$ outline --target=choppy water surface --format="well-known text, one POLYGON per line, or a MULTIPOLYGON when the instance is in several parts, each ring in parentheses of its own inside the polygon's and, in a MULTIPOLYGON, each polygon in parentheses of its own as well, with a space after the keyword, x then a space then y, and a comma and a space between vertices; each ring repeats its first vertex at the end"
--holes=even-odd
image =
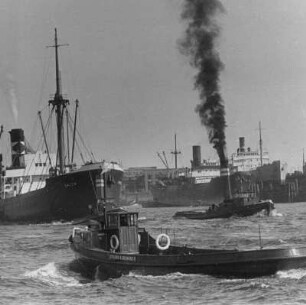
MULTIPOLYGON (((73 268, 74 256, 69 247, 68 238, 73 226, 69 224, 46 224, 44 225, 22 225, 0 226, 0 304, 137 304, 296 304, 306 304, 306 269, 292 270, 280 272, 273 276, 251 279, 218 278, 205 275, 187 275, 176 273, 163 276, 141 276, 133 274, 103 281, 99 278, 91 279, 84 277, 73 268)), ((146 228, 155 237, 163 230, 168 232, 173 242, 199 247, 252 249, 260 247, 279 247, 283 245, 299 245, 306 244, 306 202, 297 204, 276 204, 277 212, 273 217, 258 215, 246 218, 234 218, 222 220, 197 220, 173 219, 172 217, 177 210, 173 208, 139 209, 140 225, 146 228), (259 227, 262 235, 259 239, 259 227)))

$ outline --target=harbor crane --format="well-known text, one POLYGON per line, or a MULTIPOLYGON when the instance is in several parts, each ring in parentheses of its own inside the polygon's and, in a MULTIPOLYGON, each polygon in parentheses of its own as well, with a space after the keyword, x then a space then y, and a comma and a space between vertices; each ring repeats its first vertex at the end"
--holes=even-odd
POLYGON ((158 151, 157 154, 160 159, 166 168, 169 169, 168 163, 165 155, 165 153, 163 150, 164 159, 162 156, 158 151))

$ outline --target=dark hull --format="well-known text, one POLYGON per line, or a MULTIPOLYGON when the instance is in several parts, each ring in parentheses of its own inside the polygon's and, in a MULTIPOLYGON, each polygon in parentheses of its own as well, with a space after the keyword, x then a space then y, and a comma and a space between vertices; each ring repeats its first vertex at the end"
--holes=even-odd
POLYGON ((183 253, 179 253, 180 248, 176 248, 177 254, 170 254, 166 253, 154 255, 128 254, 120 254, 112 253, 97 249, 88 249, 76 246, 73 243, 71 246, 74 251, 79 262, 86 266, 87 270, 91 269, 94 270, 98 267, 111 276, 118 276, 129 273, 131 271, 146 275, 161 275, 175 272, 179 272, 189 274, 204 274, 222 276, 232 276, 245 278, 262 276, 275 274, 277 271, 284 270, 302 268, 306 268, 306 247, 282 249, 269 249, 245 251, 210 250, 190 249, 194 254, 188 254, 188 248, 181 248, 183 253))
POLYGON ((149 202, 142 203, 143 207, 169 207, 192 206, 208 206, 216 202, 221 202, 224 198, 224 184, 222 180, 220 180, 220 185, 213 186, 209 183, 205 184, 193 184, 192 182, 188 182, 181 184, 166 185, 166 186, 159 185, 151 186, 151 190, 153 197, 153 201, 149 202))
MULTIPOLYGON (((174 180, 172 181, 168 181, 163 185, 158 184, 150 186, 153 197, 153 201, 143 204, 144 207, 157 207, 202 206, 207 206, 217 202, 221 202, 224 197, 224 191, 227 187, 224 180, 220 177, 212 179, 210 183, 196 184, 191 181, 193 180, 179 181, 174 180)), ((283 182, 270 180, 263 181, 249 173, 236 173, 230 176, 231 187, 232 193, 247 192, 255 192, 261 200, 270 199, 275 203, 298 202, 306 202, 306 178, 303 176, 283 182)))
POLYGON ((239 207, 227 208, 221 208, 216 211, 207 212, 193 211, 182 211, 178 212, 173 216, 176 218, 182 217, 190 219, 200 219, 200 220, 220 218, 228 218, 233 216, 244 217, 251 216, 256 214, 264 210, 269 214, 273 208, 273 204, 270 202, 261 202, 257 203, 239 207))
MULTIPOLYGON (((11 198, 3 199, 0 202, 0 222, 31 223, 38 223, 56 221, 70 221, 74 219, 83 217, 91 214, 91 210, 88 206, 96 207, 96 191, 95 178, 102 170, 85 171, 75 172, 47 179, 45 187, 41 189, 16 196, 11 198)), ((119 201, 120 189, 120 185, 116 183, 106 188, 107 198, 113 198, 114 202, 119 201)), ((123 172, 115 170, 112 171, 115 181, 121 181, 123 172)))

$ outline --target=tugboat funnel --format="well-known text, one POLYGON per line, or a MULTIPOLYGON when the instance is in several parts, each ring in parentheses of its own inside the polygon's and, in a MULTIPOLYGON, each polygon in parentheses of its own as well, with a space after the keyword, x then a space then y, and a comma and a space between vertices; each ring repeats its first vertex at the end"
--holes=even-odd
POLYGON ((231 189, 230 174, 229 167, 223 167, 221 166, 220 172, 220 176, 222 177, 224 188, 224 198, 227 199, 232 199, 232 193, 231 189))

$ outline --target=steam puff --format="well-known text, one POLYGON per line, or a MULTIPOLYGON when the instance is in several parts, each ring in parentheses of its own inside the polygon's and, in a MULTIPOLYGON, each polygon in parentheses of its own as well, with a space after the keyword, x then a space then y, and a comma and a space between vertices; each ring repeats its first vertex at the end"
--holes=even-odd
POLYGON ((179 48, 180 52, 188 57, 191 65, 199 72, 195 75, 194 87, 199 91, 200 102, 195 109, 199 114, 202 124, 206 127, 210 143, 212 143, 217 152, 220 159, 221 167, 227 166, 227 158, 225 150, 226 143, 225 138, 225 129, 226 125, 225 118, 225 113, 223 100, 219 91, 219 85, 220 73, 223 69, 223 65, 215 48, 215 41, 219 34, 220 30, 214 19, 215 15, 219 12, 225 12, 222 4, 217 0, 185 0, 183 12, 181 16, 183 20, 187 22, 187 27, 183 39, 179 41, 179 48))
POLYGON ((2 80, 1 85, 1 89, 5 98, 11 109, 14 120, 17 125, 18 119, 18 101, 15 88, 15 83, 11 74, 6 74, 5 78, 2 80))

